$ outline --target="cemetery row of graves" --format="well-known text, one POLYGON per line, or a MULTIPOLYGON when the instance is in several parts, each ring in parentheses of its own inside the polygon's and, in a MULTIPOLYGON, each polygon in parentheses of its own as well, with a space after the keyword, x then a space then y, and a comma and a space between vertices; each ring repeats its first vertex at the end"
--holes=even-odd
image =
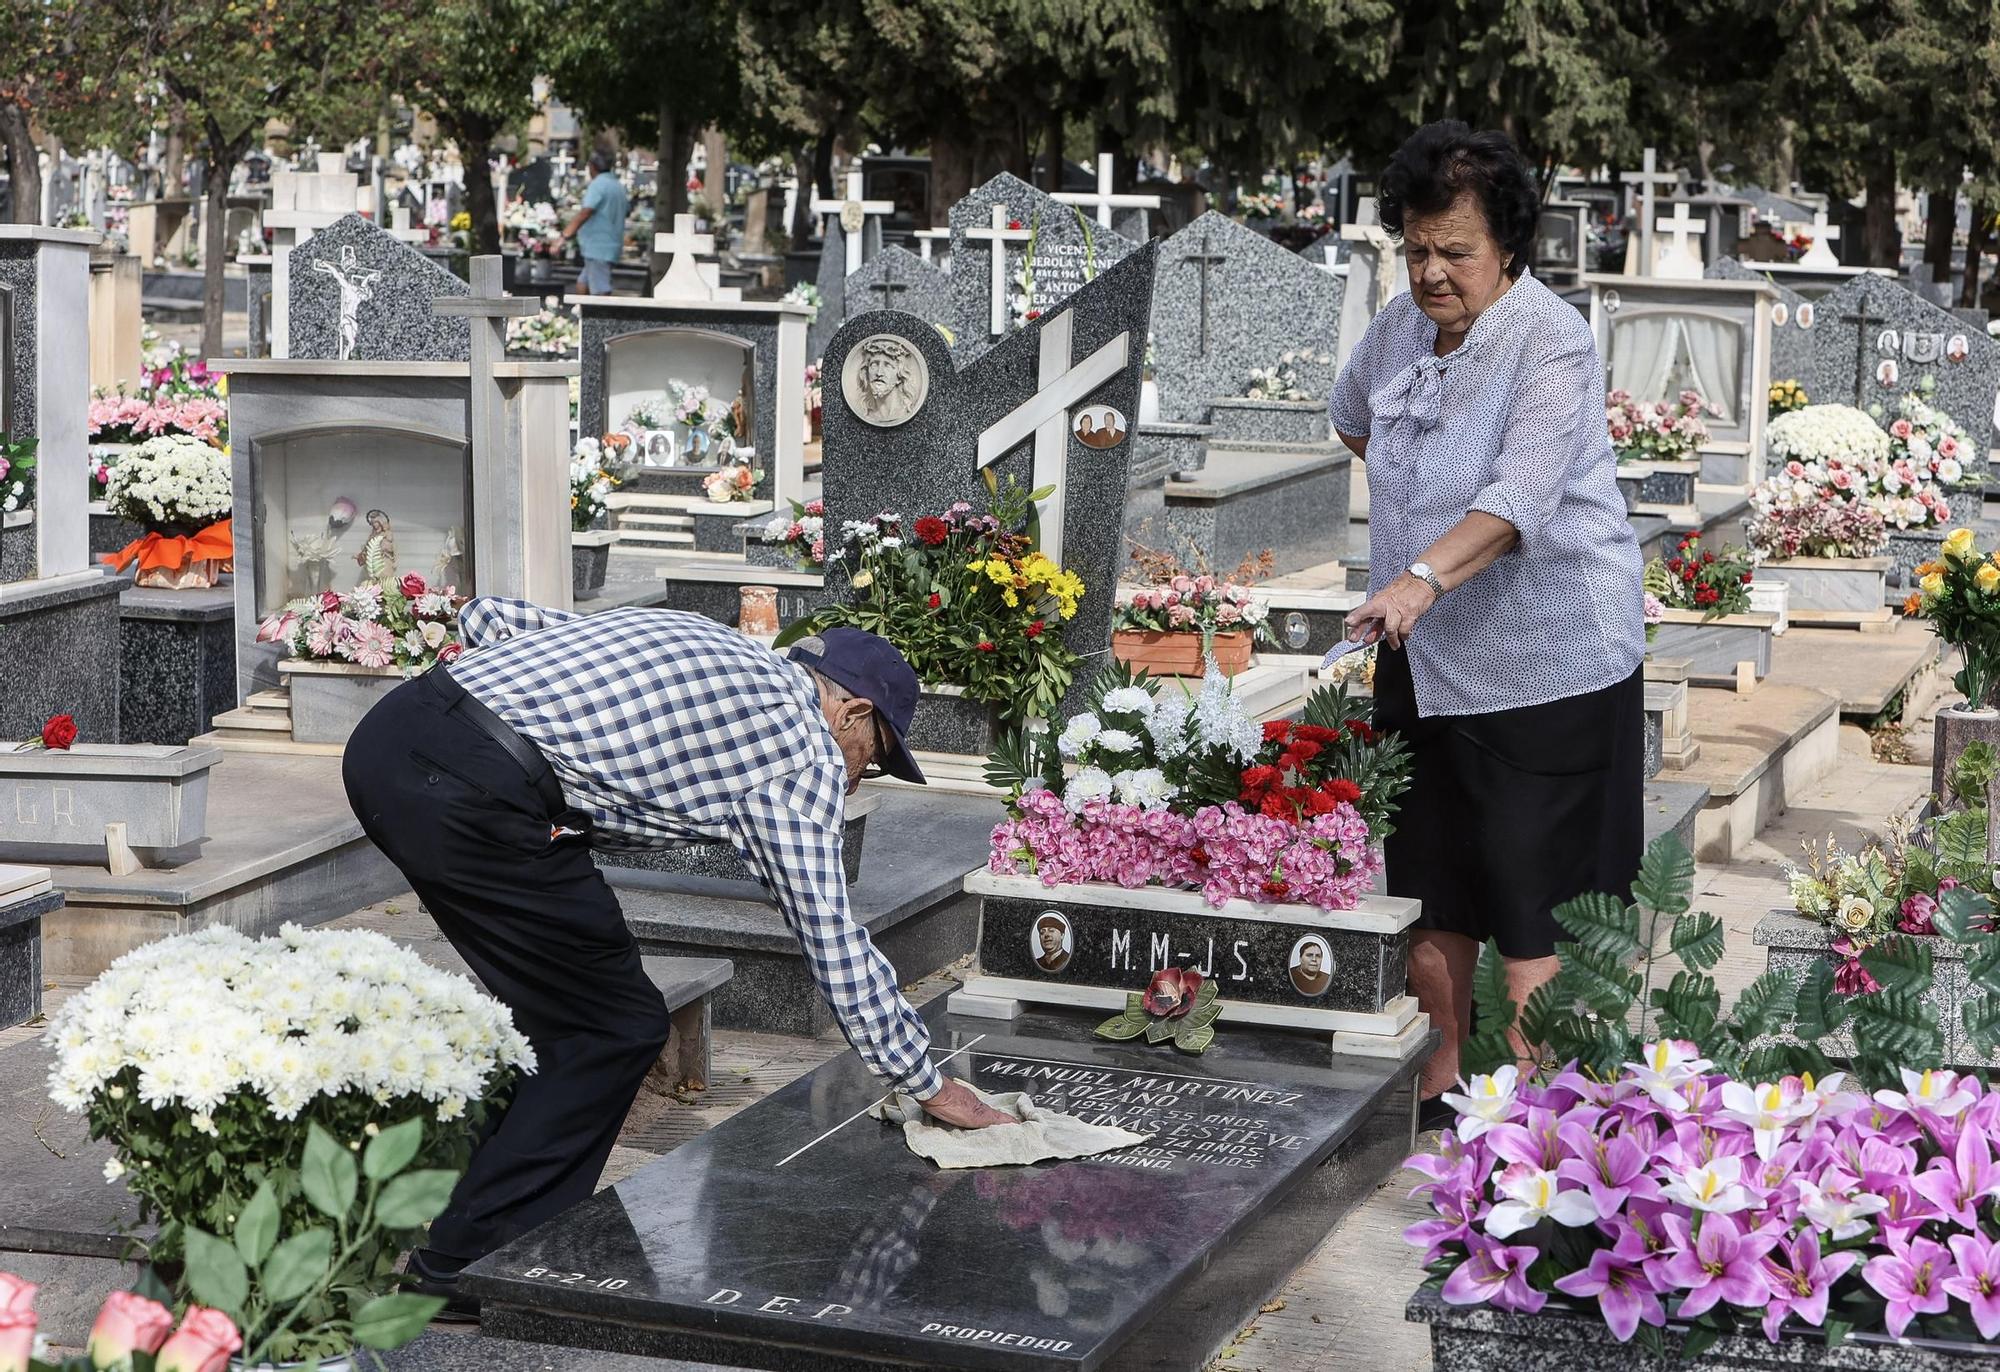
MULTIPOLYGON (((5 1096, 77 1115, 68 1145, 10 1148, 0 1178, 0 1268, 41 1285, 39 1333, 77 1350, 106 1291, 124 1291, 152 1353, 189 1302, 177 1339, 274 1366, 380 1350, 399 1368, 586 1366, 600 1354, 749 1368, 1200 1368, 1413 1150, 1419 1071, 1438 1036, 1406 984, 1416 902, 1380 893, 1380 840, 1408 778, 1407 754, 1371 726, 1369 654, 1322 664, 1369 585, 1366 471, 1329 427, 1327 392, 1370 320, 1405 287, 1395 245, 1363 204, 1328 255, 1209 212, 1162 233, 1153 197, 1098 188, 1053 196, 1005 173, 971 190, 916 251, 888 242, 858 173, 832 201, 811 292, 726 281, 716 238, 682 215, 655 242, 670 264, 648 295, 571 295, 551 312, 492 256, 455 275, 398 227, 356 215, 353 173, 280 172, 249 291, 252 357, 198 357, 145 340, 132 270, 91 231, 0 227, 0 739, 0 921, 0 1026, 48 1022, 0 1045, 5 1096), (925 684, 909 740, 932 784, 868 781, 843 816, 852 911, 907 986, 950 969, 955 988, 922 1007, 942 1069, 1148 1138, 1116 1154, 940 1171, 867 1113, 882 1091, 853 1053, 834 1058, 468 1269, 479 1334, 424 1332, 437 1303, 394 1288, 393 1262, 443 1208, 474 1136, 537 1053, 476 984, 426 965, 409 942, 322 926, 405 889, 349 810, 339 768, 360 717, 401 681, 462 654, 456 616, 474 593, 597 615, 660 607, 709 617, 773 647, 839 623, 889 636, 925 684), (575 348, 522 346, 573 317, 575 348)), ((1647 559, 1646 861, 1631 894, 1576 903, 1555 992, 1513 1008, 1482 974, 1458 1123, 1422 1158, 1430 1280, 1411 1300, 1443 1367, 1610 1366, 1615 1343, 1810 1366, 1888 1367, 1906 1333, 1952 1364, 1993 1335, 1989 1068, 2000 1029, 1988 809, 2000 762, 1997 534, 1983 507, 2000 408, 2000 343, 1925 281, 1818 259, 1743 261, 1746 221, 1657 203, 1650 160, 1627 270, 1559 280, 1595 332, 1626 510, 1647 559), (1881 847, 1815 850, 1756 936, 1769 969, 1734 999, 1716 991, 1722 925, 1691 907, 1694 863, 1727 864, 1836 765, 1841 725, 1915 722, 1938 710, 1931 809, 1881 847)), ((701 843, 598 858, 675 1024, 660 1072, 685 1093, 707 1084, 716 1032, 818 1038, 835 1028, 792 933, 733 849, 701 843)), ((0 1361, 37 1316, 0 1276, 0 1361)))

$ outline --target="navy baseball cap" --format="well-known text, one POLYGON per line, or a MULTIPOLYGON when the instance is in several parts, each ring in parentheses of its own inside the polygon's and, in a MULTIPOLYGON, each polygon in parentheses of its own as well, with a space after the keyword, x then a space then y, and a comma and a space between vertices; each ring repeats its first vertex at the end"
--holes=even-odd
POLYGON ((870 701, 888 743, 887 752, 880 762, 888 774, 919 785, 927 782, 905 740, 914 716, 919 688, 916 674, 897 649, 883 637, 858 629, 841 625, 798 640, 788 650, 789 658, 835 682, 858 697, 870 701))

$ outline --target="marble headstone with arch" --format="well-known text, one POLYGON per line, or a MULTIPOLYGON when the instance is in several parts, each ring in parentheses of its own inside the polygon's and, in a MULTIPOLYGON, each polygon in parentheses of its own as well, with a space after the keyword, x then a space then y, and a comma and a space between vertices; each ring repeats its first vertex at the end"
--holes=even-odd
POLYGON ((878 309, 899 310, 916 315, 932 324, 952 328, 954 303, 950 275, 899 245, 889 245, 845 280, 846 295, 852 314, 878 309))
MULTIPOLYGON (((1123 561, 1123 517, 1132 448, 1129 438, 1110 447, 1085 446, 1071 430, 1079 409, 1110 406, 1126 417, 1127 433, 1137 409, 1157 247, 1149 244, 1108 269, 1053 309, 960 367, 939 332, 910 313, 872 310, 849 319, 829 345, 824 364, 823 492, 829 529, 888 510, 911 520, 963 500, 986 504, 981 469, 1029 487, 1055 485, 1058 491, 1041 509, 1044 548, 1082 578, 1087 589, 1078 615, 1064 626, 1065 642, 1085 660, 1072 695, 1084 690, 1108 647, 1118 571, 1123 561), (922 373, 921 400, 907 417, 889 427, 865 421, 840 383, 851 351, 886 337, 911 371, 922 373)), ((844 571, 834 562, 826 575, 830 594, 844 592, 844 571)))
POLYGON ((301 360, 376 361, 467 361, 470 348, 467 319, 433 314, 433 300, 468 295, 466 283, 389 232, 352 213, 318 231, 291 252, 284 317, 289 331, 289 358, 301 360))
POLYGON ((1137 246, 1132 240, 1102 226, 1079 208, 1064 204, 1009 173, 1002 173, 967 195, 950 211, 954 352, 961 362, 977 357, 1026 325, 1028 313, 1052 311, 1085 285, 1131 254, 1137 246), (993 332, 991 252, 1005 253, 1004 279, 1007 300, 1001 336, 993 332), (990 229, 995 204, 1004 208, 1003 222, 1031 238, 997 244, 982 235, 990 229), (1023 294, 1020 283, 1023 262, 1031 269, 1031 290, 1023 294))
POLYGON ((1294 364, 1302 386, 1312 398, 1323 400, 1333 384, 1345 282, 1290 250, 1214 211, 1206 212, 1164 241, 1159 254, 1152 330, 1161 420, 1168 423, 1205 422, 1214 399, 1243 395, 1251 368, 1274 366, 1286 350, 1311 355, 1294 364))
POLYGON ((1927 374, 1937 380, 1933 403, 1950 414, 1971 437, 1979 469, 1996 439, 1996 392, 2000 392, 2000 344, 1962 317, 1919 297, 1894 278, 1871 274, 1857 277, 1816 302, 1811 365, 1803 381, 1812 400, 1882 407, 1885 417, 1892 415, 1900 398, 1927 374))

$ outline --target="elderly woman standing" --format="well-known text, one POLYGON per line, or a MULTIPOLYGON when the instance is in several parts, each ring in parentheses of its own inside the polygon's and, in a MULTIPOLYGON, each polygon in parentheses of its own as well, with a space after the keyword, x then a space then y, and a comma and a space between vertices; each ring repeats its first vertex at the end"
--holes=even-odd
POLYGON ((1409 980, 1444 1041, 1425 1069, 1426 1126, 1443 1114, 1434 1099, 1459 1075, 1459 1047, 1471 1027, 1470 980, 1480 946, 1496 940, 1517 1004, 1556 972, 1554 907, 1584 891, 1628 891, 1642 848, 1644 641, 1640 553, 1619 492, 1603 414, 1604 374, 1587 321, 1527 271, 1540 203, 1531 174, 1506 136, 1449 121, 1424 126, 1401 147, 1380 180, 1382 222, 1404 245, 1410 286, 1377 315, 1337 381, 1330 404, 1335 431, 1367 464, 1370 498, 1370 598, 1347 618, 1350 639, 1378 643, 1377 725, 1402 732, 1413 750, 1413 781, 1386 847, 1388 891, 1423 901, 1409 980))

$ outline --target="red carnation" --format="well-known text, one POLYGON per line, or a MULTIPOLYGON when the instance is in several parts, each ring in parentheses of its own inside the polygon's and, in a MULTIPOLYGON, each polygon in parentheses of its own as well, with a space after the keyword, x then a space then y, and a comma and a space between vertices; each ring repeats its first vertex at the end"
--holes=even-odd
POLYGON ((977 644, 977 650, 983 653, 991 653, 997 650, 997 645, 990 641, 983 640, 977 644))
POLYGON ((1308 793, 1305 799, 1305 809, 1310 816, 1318 816, 1330 813, 1335 809, 1338 803, 1335 797, 1323 787, 1308 793))
POLYGON ((1321 790, 1336 803, 1357 804, 1361 798, 1362 792, 1358 784, 1347 778, 1334 778, 1323 785, 1321 790))
POLYGON ((951 530, 944 520, 935 516, 925 516, 917 520, 914 526, 915 535, 927 545, 935 547, 943 544, 949 536, 951 530))
POLYGON ((1754 573, 1747 571, 1742 574, 1740 579, 1741 583, 1747 585, 1752 583, 1754 573))
POLYGON ((1372 726, 1366 722, 1358 719, 1349 722, 1346 727, 1351 734, 1365 744, 1373 744, 1376 738, 1376 733, 1372 726))
POLYGON ((1024 632, 1030 639, 1039 637, 1045 628, 1045 620, 1036 620, 1027 626, 1024 632))
POLYGON ((44 748, 54 750, 68 750, 78 737, 78 729, 71 714, 57 714, 47 720, 41 731, 41 741, 44 748))
POLYGON ((1681 573, 1685 564, 1681 559, 1676 558, 1668 561, 1667 565, 1670 572, 1677 574, 1681 573))
POLYGON ((1340 734, 1339 729, 1303 724, 1299 724, 1293 731, 1293 738, 1321 745, 1330 745, 1338 742, 1340 734))
POLYGON ((1292 721, 1284 719, 1266 721, 1263 727, 1263 738, 1266 743, 1279 741, 1287 738, 1293 726, 1292 721))
POLYGON ((1271 792, 1265 796, 1260 807, 1261 813, 1266 817, 1281 820, 1290 820, 1296 817, 1298 807, 1282 787, 1271 792))
POLYGON ((1713 564, 1715 560, 1715 555, 1711 552, 1703 552, 1701 559, 1703 566, 1713 564))
POLYGON ((935 610, 941 607, 941 596, 937 593, 931 593, 928 598, 928 607, 935 610))
POLYGON ((1252 766, 1243 772, 1240 779, 1244 791, 1260 790, 1276 783, 1280 779, 1277 767, 1267 765, 1252 766))
POLYGON ((1322 751, 1322 745, 1313 741, 1301 739, 1293 739, 1287 751, 1287 756, 1292 759, 1294 767, 1301 767, 1322 751))

